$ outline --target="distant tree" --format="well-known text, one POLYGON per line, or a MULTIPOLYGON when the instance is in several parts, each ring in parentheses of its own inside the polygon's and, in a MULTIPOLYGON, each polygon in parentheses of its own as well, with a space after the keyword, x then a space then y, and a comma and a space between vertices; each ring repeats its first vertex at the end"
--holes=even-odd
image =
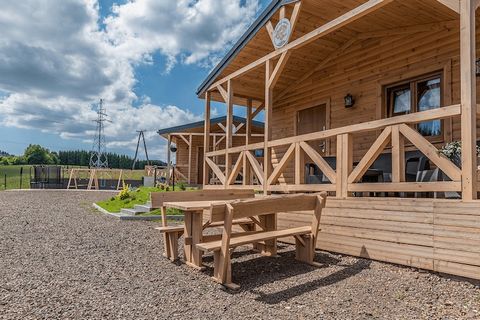
POLYGON ((7 157, 8 166, 9 165, 17 165, 26 164, 24 157, 10 156, 11 157, 7 157))
POLYGON ((0 150, 0 157, 7 157, 12 155, 2 150, 0 150))
POLYGON ((56 164, 59 162, 57 154, 51 152, 47 149, 39 145, 35 144, 30 144, 25 150, 23 158, 24 158, 26 163, 31 164, 45 164, 49 165, 56 164))

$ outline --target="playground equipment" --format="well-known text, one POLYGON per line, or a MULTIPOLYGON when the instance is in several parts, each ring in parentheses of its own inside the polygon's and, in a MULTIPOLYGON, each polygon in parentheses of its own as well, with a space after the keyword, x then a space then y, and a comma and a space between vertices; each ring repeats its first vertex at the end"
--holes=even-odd
POLYGON ((85 168, 74 168, 70 170, 69 180, 67 185, 67 189, 78 189, 84 187, 88 190, 100 190, 101 188, 108 189, 112 189, 107 186, 107 181, 116 181, 116 185, 110 186, 119 191, 125 184, 123 170, 119 169, 114 169, 92 168, 89 169, 85 168), (82 184, 82 182, 86 182, 86 184, 82 184))

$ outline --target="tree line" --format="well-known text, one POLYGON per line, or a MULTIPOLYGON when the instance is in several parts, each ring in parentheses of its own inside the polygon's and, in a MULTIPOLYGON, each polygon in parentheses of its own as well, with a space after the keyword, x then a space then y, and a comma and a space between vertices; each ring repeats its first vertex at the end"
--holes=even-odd
MULTIPOLYGON (((71 151, 59 151, 58 155, 60 162, 60 164, 64 165, 81 166, 88 166, 90 158, 90 152, 83 150, 73 150, 71 151)), ((133 158, 126 155, 122 155, 115 153, 107 153, 108 163, 110 168, 121 169, 131 169, 133 164, 133 158)), ((137 160, 135 167, 137 169, 144 169, 148 164, 146 160, 137 160)), ((152 165, 165 166, 166 164, 165 162, 157 160, 151 160, 150 163, 152 165)))
MULTIPOLYGON (((53 152, 39 145, 29 145, 25 150, 23 156, 14 156, 3 153, 0 156, 0 165, 20 165, 24 164, 39 165, 55 165, 76 166, 89 167, 90 151, 78 150, 53 152)), ((120 169, 131 169, 133 164, 133 158, 128 156, 115 153, 107 153, 109 168, 120 169)), ((135 167, 137 169, 144 169, 147 164, 148 164, 146 160, 138 160, 135 167)), ((153 160, 149 162, 151 165, 166 166, 165 162, 157 160, 153 160)))

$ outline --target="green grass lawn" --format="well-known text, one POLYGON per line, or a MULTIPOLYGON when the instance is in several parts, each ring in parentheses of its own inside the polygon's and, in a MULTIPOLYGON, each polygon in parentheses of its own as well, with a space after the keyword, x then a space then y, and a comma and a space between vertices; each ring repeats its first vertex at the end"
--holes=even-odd
POLYGON ((28 165, 10 165, 6 166, 4 165, 0 165, 0 190, 11 189, 30 189, 30 171, 32 166, 28 165), (23 171, 22 176, 20 173, 23 166, 23 171), (6 185, 4 184, 6 180, 6 185))
MULTIPOLYGON (((29 165, 0 165, 0 191, 8 189, 30 189, 30 174, 33 178, 33 166, 29 165), (23 169, 22 175, 19 174, 22 167, 23 169)), ((145 170, 131 170, 125 169, 123 172, 123 176, 125 180, 141 180, 145 174, 145 170)), ((79 172, 79 177, 85 180, 89 179, 88 172, 79 172)), ((67 171, 66 166, 64 166, 63 177, 68 180, 69 175, 69 171, 67 171)), ((68 168, 80 168, 82 167, 76 166, 69 166, 68 168)))
MULTIPOLYGON (((168 192, 159 188, 151 187, 141 187, 131 192, 130 190, 128 198, 121 200, 118 195, 107 200, 99 202, 97 202, 97 205, 110 212, 120 212, 121 209, 130 209, 137 205, 141 205, 147 203, 150 199, 150 192, 168 192)), ((168 209, 167 212, 168 215, 178 215, 183 213, 179 210, 173 209, 168 209)), ((160 210, 158 209, 151 212, 143 215, 153 215, 160 214, 160 210)), ((175 191, 181 191, 180 187, 175 187, 175 191)), ((194 189, 188 189, 189 191, 194 189)))

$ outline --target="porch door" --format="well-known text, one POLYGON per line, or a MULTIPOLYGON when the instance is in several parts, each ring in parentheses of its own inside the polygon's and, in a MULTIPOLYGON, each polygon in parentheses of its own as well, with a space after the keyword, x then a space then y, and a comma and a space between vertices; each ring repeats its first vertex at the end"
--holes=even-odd
MULTIPOLYGON (((305 109, 300 110, 297 112, 296 127, 296 135, 300 135, 305 134, 326 130, 327 120, 327 108, 326 104, 322 104, 317 106, 305 109)), ((309 143, 316 151, 323 156, 326 155, 327 149, 327 145, 325 141, 314 141, 309 143)))
POLYGON ((203 174, 204 156, 204 149, 203 147, 199 147, 198 149, 197 164, 197 184, 203 185, 203 174))

